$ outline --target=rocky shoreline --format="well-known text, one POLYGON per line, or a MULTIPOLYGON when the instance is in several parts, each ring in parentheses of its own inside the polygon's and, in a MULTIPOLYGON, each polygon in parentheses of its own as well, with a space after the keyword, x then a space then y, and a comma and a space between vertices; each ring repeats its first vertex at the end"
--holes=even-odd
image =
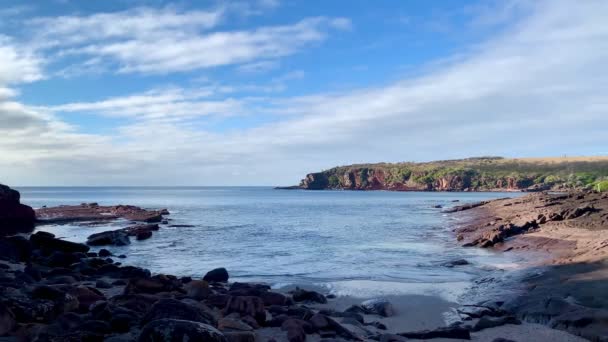
POLYGON ((489 248, 508 253, 516 252, 527 257, 527 262, 516 282, 523 292, 507 300, 502 307, 523 321, 542 324, 580 336, 592 341, 608 341, 608 260, 608 194, 589 191, 578 191, 565 193, 542 192, 512 199, 501 199, 450 208, 446 212, 466 216, 468 223, 454 230, 457 238, 464 246, 489 248))
MULTIPOLYGON (((361 340, 390 341, 441 339, 504 341, 501 328, 524 329, 523 320, 546 324, 601 342, 603 330, 596 329, 604 318, 599 311, 597 320, 583 326, 576 310, 564 309, 570 316, 558 318, 562 325, 531 318, 536 317, 509 302, 499 301, 476 302, 456 309, 460 320, 451 325, 422 331, 406 331, 398 327, 390 329, 383 322, 398 314, 390 300, 378 299, 355 303, 340 309, 335 304, 340 300, 328 294, 297 288, 289 292, 273 290, 266 284, 230 283, 227 269, 210 270, 202 279, 152 273, 148 270, 122 264, 127 255, 115 256, 105 248, 92 252, 91 246, 128 244, 129 237, 147 238, 160 227, 155 222, 168 223, 163 216, 170 214, 165 210, 147 210, 130 206, 103 207, 93 203, 52 208, 42 208, 37 211, 40 223, 91 222, 121 219, 132 224, 124 228, 89 236, 88 245, 61 240, 49 233, 40 231, 30 235, 14 235, 9 228, 0 240, 0 335, 14 341, 178 341, 187 340, 224 341, 275 341, 361 340)), ((456 211, 457 215, 477 209, 488 215, 497 201, 456 211)), ((463 242, 469 240, 488 229, 467 229, 462 227, 463 242)), ((542 309, 538 315, 550 316, 550 307, 542 309)), ((478 212, 475 226, 485 219, 478 212)), ((504 242, 493 244, 496 249, 504 242)), ((563 305, 554 310, 562 311, 563 305)))

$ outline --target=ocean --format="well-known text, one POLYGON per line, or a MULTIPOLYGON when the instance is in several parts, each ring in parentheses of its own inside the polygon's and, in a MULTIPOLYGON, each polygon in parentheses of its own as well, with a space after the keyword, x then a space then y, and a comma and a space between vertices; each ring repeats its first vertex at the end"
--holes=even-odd
MULTIPOLYGON (((519 261, 513 256, 477 248, 464 248, 459 246, 452 231, 464 216, 443 214, 435 205, 448 206, 496 198, 519 196, 515 193, 398 192, 374 191, 324 191, 278 190, 264 187, 21 187, 22 202, 35 207, 96 202, 102 205, 130 204, 148 208, 167 208, 171 212, 169 225, 189 225, 193 227, 163 227, 149 240, 135 241, 125 247, 107 247, 116 255, 125 254, 129 257, 121 261, 127 264, 148 268, 151 272, 197 277, 216 267, 227 267, 233 281, 264 282, 280 287, 298 284, 322 287, 333 294, 366 297, 389 295, 418 294, 438 296, 456 302, 474 279, 488 273, 513 268, 519 261), (460 258, 468 260, 470 265, 449 268, 441 264, 460 258)), ((84 242, 87 236, 97 232, 125 227, 130 223, 119 221, 111 225, 89 226, 74 224, 39 227, 69 241, 84 242)))

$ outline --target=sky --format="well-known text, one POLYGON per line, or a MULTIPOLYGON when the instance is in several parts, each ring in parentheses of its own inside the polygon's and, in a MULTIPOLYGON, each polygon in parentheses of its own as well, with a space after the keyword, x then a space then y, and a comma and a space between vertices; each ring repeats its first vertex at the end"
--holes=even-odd
POLYGON ((356 0, 144 1, 109 0, 103 1, 50 0, 31 2, 0 0, 0 183, 17 186, 190 185, 295 185, 307 173, 353 163, 441 160, 486 155, 516 157, 608 154, 608 1, 603 0, 369 1, 356 0))

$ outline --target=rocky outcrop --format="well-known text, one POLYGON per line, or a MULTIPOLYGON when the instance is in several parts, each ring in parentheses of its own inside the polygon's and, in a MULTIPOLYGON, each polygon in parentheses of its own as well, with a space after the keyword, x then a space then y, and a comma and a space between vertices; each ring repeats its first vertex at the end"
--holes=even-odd
POLYGON ((577 188, 590 187, 597 182, 608 177, 608 160, 590 162, 560 161, 524 161, 516 159, 511 160, 495 157, 488 157, 420 163, 372 164, 353 165, 337 167, 325 171, 307 174, 298 186, 283 188, 290 189, 322 190, 327 189, 356 190, 426 191, 526 191, 535 192, 558 188, 577 188))
POLYGON ((62 206, 36 209, 36 216, 38 220, 38 224, 61 224, 74 222, 97 221, 109 221, 121 218, 135 222, 156 223, 163 221, 163 215, 168 215, 169 213, 166 209, 158 210, 148 210, 135 206, 127 205, 105 206, 101 206, 96 203, 82 203, 84 204, 73 206, 62 206))
POLYGON ((28 206, 20 203, 20 193, 16 190, 12 189, 5 185, 0 184, 0 235, 10 235, 18 233, 27 233, 33 231, 36 217, 34 210, 28 206))

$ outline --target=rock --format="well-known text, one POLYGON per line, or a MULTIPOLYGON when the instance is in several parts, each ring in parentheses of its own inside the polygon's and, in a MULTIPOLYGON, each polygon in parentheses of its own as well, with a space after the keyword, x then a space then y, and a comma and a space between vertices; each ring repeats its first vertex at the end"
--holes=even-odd
POLYGON ((471 330, 475 332, 475 331, 479 331, 485 329, 492 328, 500 326, 507 324, 515 324, 517 325, 522 323, 518 319, 513 316, 509 316, 497 317, 493 318, 484 316, 485 317, 480 318, 478 322, 477 321, 471 330))
POLYGON ((158 224, 144 224, 142 225, 138 225, 132 226, 122 229, 129 236, 137 236, 141 234, 145 234, 150 233, 150 234, 154 231, 158 231, 160 227, 159 226, 158 224))
POLYGON ((120 230, 115 230, 113 231, 109 231, 93 234, 88 237, 86 244, 93 246, 109 245, 122 246, 129 245, 130 241, 128 235, 124 231, 120 230))
POLYGON ((136 235, 136 240, 140 241, 145 240, 146 240, 152 237, 152 232, 148 231, 146 232, 141 232, 136 235))
POLYGON ((98 253, 98 255, 100 258, 104 258, 109 257, 113 255, 109 250, 105 249, 100 249, 98 253))
POLYGON ((94 222, 115 220, 121 218, 132 221, 152 223, 162 221, 162 214, 157 211, 146 210, 135 206, 124 205, 110 206, 102 206, 83 203, 84 204, 72 206, 61 206, 49 208, 41 208, 36 210, 36 215, 39 221, 45 224, 64 223, 90 221, 94 222))
POLYGON ((221 319, 218 322, 218 329, 222 331, 229 330, 246 331, 250 331, 254 329, 249 325, 245 323, 238 319, 235 319, 226 317, 221 319))
POLYGON ((303 320, 290 318, 290 319, 285 320, 281 326, 281 330, 286 331, 287 333, 287 337, 290 342, 304 342, 306 339, 306 335, 307 333, 311 334, 315 332, 311 324, 303 320))
POLYGON ((244 316, 249 315, 253 317, 258 323, 263 324, 266 320, 266 313, 262 299, 258 297, 248 296, 230 296, 224 310, 225 315, 236 312, 244 316))
POLYGON ((186 295, 197 300, 202 300, 207 298, 211 292, 208 282, 201 280, 193 280, 186 284, 184 287, 186 291, 186 295))
POLYGON ((68 293, 77 299, 79 304, 78 309, 81 312, 88 312, 89 308, 93 303, 106 300, 105 296, 97 290, 93 288, 85 286, 79 286, 71 289, 68 293))
POLYGON ((434 205, 433 208, 440 209, 444 207, 441 205, 434 205))
POLYGON ((130 279, 124 291, 125 294, 133 294, 142 293, 153 294, 161 292, 166 292, 177 291, 181 290, 181 283, 176 279, 172 279, 162 275, 158 275, 148 278, 134 278, 130 279))
POLYGON ((297 302, 314 302, 323 304, 328 302, 324 295, 314 291, 308 291, 303 289, 297 288, 295 288, 297 289, 291 292, 293 300, 297 302))
POLYGON ((208 282, 227 282, 229 278, 229 274, 225 268, 218 268, 210 271, 204 276, 203 280, 207 281, 208 282))
POLYGON ((329 309, 320 310, 319 313, 321 313, 327 316, 336 317, 348 318, 352 318, 359 322, 360 323, 364 323, 364 318, 361 313, 363 312, 361 307, 357 306, 357 307, 362 310, 356 310, 356 312, 347 312, 349 311, 342 312, 338 312, 334 310, 327 310, 329 309))
POLYGON ((5 235, 12 235, 18 233, 28 233, 33 231, 36 220, 36 215, 34 210, 28 206, 20 203, 20 193, 16 190, 12 189, 5 185, 0 184, 0 236, 5 235))
POLYGON ((388 300, 384 299, 372 299, 362 302, 360 306, 364 309, 367 314, 374 314, 385 317, 389 317, 394 315, 395 311, 392 305, 388 300))
POLYGON ((116 314, 111 317, 110 324, 112 331, 120 333, 124 333, 130 331, 131 327, 135 325, 138 317, 132 315, 126 314, 116 314))
POLYGON ((150 322, 145 325, 138 338, 138 342, 155 342, 178 341, 194 341, 217 342, 227 342, 226 337, 216 329, 209 325, 197 322, 173 319, 161 319, 150 322))
POLYGON ((382 334, 379 341, 382 342, 404 342, 408 340, 407 338, 394 334, 382 334))
POLYGON ((106 322, 97 320, 91 320, 84 322, 78 329, 90 332, 100 335, 104 335, 109 334, 112 330, 110 324, 106 322))
POLYGON ((32 247, 30 242, 24 237, 20 236, 0 237, 0 259, 15 261, 20 261, 22 262, 29 261, 32 253, 32 247))
POLYGON ((201 308, 190 305, 174 299, 161 299, 152 305, 149 311, 145 315, 142 320, 143 324, 161 319, 182 320, 197 322, 212 325, 216 324, 213 314, 203 311, 201 308))
POLYGON ((230 332, 224 332, 224 334, 228 342, 255 342, 256 340, 256 335, 254 332, 238 331, 232 331, 230 332))
POLYGON ((330 327, 330 324, 326 316, 321 314, 317 313, 309 319, 310 324, 312 324, 313 328, 316 330, 324 330, 330 327))
POLYGON ((30 236, 30 241, 33 247, 50 253, 54 251, 59 251, 67 253, 87 253, 90 249, 87 245, 67 241, 55 238, 54 235, 48 233, 42 232, 37 232, 30 236))
POLYGON ((15 320, 15 316, 9 308, 0 302, 0 336, 3 336, 12 331, 16 327, 17 321, 15 320))
POLYGON ((443 263, 442 266, 451 268, 457 266, 469 265, 469 263, 467 260, 463 259, 457 259, 447 262, 443 263))
POLYGON ((263 301, 266 306, 277 305, 282 306, 291 304, 292 301, 286 296, 280 293, 274 292, 262 292, 258 295, 263 301))
POLYGON ((434 330, 428 330, 413 332, 399 333, 400 336, 412 339, 432 339, 436 338, 459 339, 463 339, 470 340, 471 338, 469 330, 461 327, 447 327, 443 328, 439 328, 434 330))

